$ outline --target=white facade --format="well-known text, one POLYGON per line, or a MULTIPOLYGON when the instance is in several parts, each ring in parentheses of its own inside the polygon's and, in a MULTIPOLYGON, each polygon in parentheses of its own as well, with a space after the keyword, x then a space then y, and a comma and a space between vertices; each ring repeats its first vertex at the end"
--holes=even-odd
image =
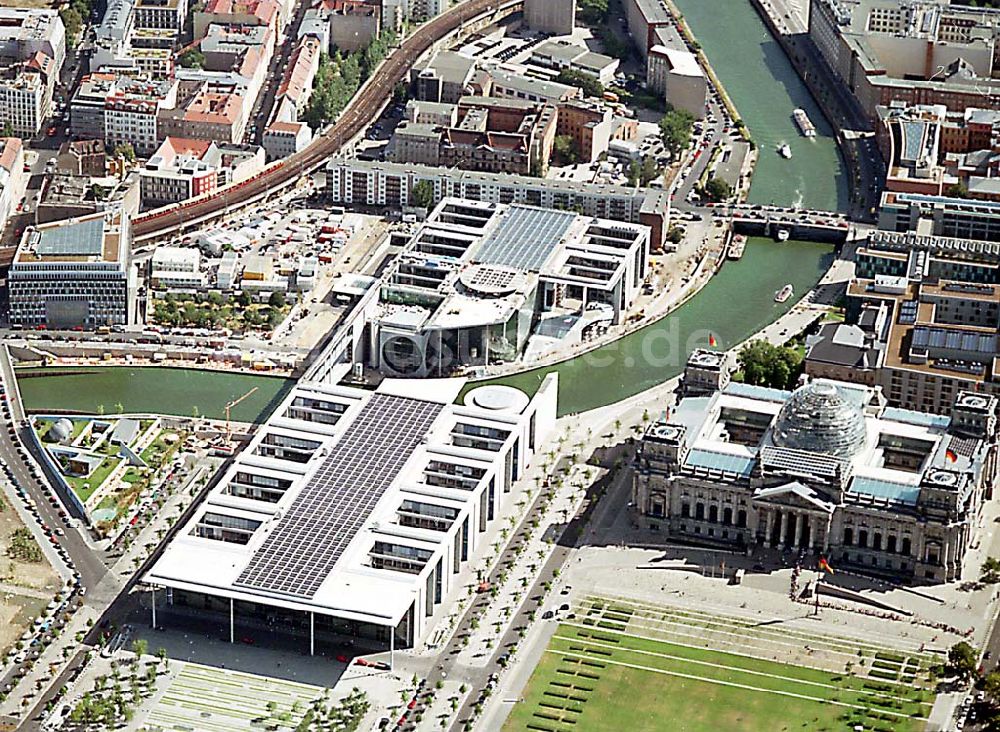
POLYGON ((262 426, 143 579, 148 585, 170 588, 174 610, 258 618, 264 622, 307 628, 311 638, 346 633, 409 646, 418 643, 431 623, 464 588, 455 578, 486 549, 501 506, 555 424, 557 376, 549 374, 532 399, 514 389, 494 391, 478 406, 473 390, 462 405, 454 403, 465 380, 419 381, 385 380, 375 392, 313 381, 301 382, 262 426), (365 487, 361 499, 346 498, 354 481, 365 487), (362 451, 369 458, 353 462, 362 451))
POLYGON ((647 87, 652 91, 664 97, 673 107, 687 111, 700 120, 704 115, 708 88, 708 83, 695 55, 689 52, 658 45, 650 49, 647 58, 647 87))
POLYGON ((4 123, 9 122, 15 134, 23 138, 32 138, 40 132, 48 111, 48 96, 46 86, 39 74, 19 72, 11 79, 0 79, 0 122, 4 123))

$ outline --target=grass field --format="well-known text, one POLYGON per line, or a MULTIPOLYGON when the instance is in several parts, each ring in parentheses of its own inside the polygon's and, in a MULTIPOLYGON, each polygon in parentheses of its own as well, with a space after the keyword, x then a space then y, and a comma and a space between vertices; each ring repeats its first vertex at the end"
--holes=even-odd
MULTIPOLYGON (((885 732, 917 732, 923 729, 935 695, 924 683, 925 658, 865 647, 850 650, 868 662, 859 662, 860 673, 854 674, 760 658, 749 645, 745 652, 727 652, 683 641, 673 642, 647 636, 640 628, 649 628, 649 610, 644 608, 643 623, 633 623, 636 609, 617 604, 583 607, 583 617, 559 626, 523 695, 523 702, 515 704, 505 729, 544 732, 596 732, 676 730, 680 732, 711 732, 729 730, 744 732, 849 731, 856 725, 885 732), (908 683, 892 683, 872 672, 905 668, 908 683)), ((688 630, 697 629, 704 618, 692 617, 688 630)))

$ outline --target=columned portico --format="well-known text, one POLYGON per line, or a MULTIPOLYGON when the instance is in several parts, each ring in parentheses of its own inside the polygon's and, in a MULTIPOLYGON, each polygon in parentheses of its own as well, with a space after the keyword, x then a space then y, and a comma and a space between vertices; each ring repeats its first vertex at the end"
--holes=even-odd
POLYGON ((828 543, 830 518, 834 507, 824 496, 814 489, 797 481, 759 489, 754 493, 753 504, 758 514, 758 526, 764 525, 762 545, 768 547, 815 551, 821 534, 824 552, 828 543))

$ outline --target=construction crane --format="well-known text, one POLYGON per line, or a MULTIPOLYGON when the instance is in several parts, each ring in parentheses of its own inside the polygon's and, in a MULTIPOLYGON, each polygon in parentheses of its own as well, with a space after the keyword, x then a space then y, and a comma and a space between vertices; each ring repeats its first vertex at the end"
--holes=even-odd
POLYGON ((231 431, 230 412, 231 408, 239 404, 257 391, 259 387, 254 387, 243 395, 238 398, 227 403, 225 407, 226 427, 226 440, 227 444, 231 442, 231 431))

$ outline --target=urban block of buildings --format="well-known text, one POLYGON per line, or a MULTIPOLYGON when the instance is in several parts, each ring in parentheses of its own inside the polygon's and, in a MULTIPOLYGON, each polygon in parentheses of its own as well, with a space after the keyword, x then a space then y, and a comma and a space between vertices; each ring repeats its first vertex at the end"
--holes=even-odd
POLYGON ((633 501, 642 526, 670 540, 745 549, 754 552, 781 549, 825 555, 832 565, 919 582, 945 582, 960 578, 967 551, 975 543, 983 504, 991 497, 996 474, 996 396, 959 391, 948 416, 937 416, 886 406, 878 388, 817 379, 791 392, 732 383, 708 395, 683 398, 667 419, 649 426, 637 448, 633 501))
POLYGON ((9 124, 15 135, 24 138, 32 138, 40 132, 45 121, 52 111, 53 96, 66 55, 65 28, 56 10, 30 8, 2 7, 0 11, 0 105, 0 124, 9 124))
POLYGON ((372 639, 399 647, 415 646, 469 583, 458 578, 487 547, 514 486, 555 425, 557 380, 549 375, 532 398, 508 386, 473 389, 460 404, 455 401, 464 382, 386 380, 374 391, 335 385, 350 367, 342 363, 325 379, 300 381, 246 446, 143 578, 149 587, 169 590, 169 608, 157 592, 162 613, 181 612, 227 619, 230 628, 242 622, 259 622, 310 640, 310 651, 333 634, 372 639))
POLYGON ((990 108, 1000 86, 995 76, 998 39, 1000 35, 1000 14, 994 9, 953 4, 945 0, 815 0, 810 4, 809 34, 826 63, 856 98, 862 110, 874 121, 877 116, 877 107, 900 101, 910 104, 943 104, 948 110, 961 112, 970 107, 990 108))

